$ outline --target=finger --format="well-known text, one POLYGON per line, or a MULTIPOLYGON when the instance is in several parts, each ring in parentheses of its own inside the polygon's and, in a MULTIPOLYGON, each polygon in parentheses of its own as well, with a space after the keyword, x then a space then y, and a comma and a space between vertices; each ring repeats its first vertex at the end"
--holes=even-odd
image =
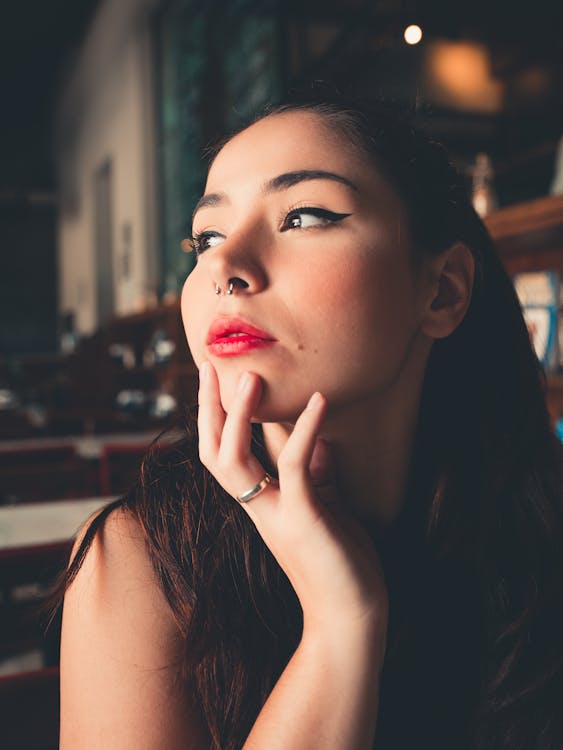
POLYGON ((335 459, 334 452, 330 444, 322 438, 318 438, 315 442, 309 466, 309 475, 314 486, 321 486, 332 483, 335 478, 335 459))
POLYGON ((311 479, 311 483, 315 489, 315 493, 321 502, 323 506, 333 509, 337 507, 343 507, 342 500, 337 485, 336 459, 332 447, 327 441, 322 438, 317 438, 314 447, 309 468, 309 474, 311 479))
MULTIPOLYGON (((256 375, 252 379, 252 386, 243 390, 251 400, 249 404, 239 396, 234 398, 231 418, 231 422, 235 422, 237 413, 242 415, 244 425, 244 414, 249 432, 247 438, 241 437, 241 443, 246 443, 249 456, 246 463, 224 458, 224 454, 228 454, 227 450, 221 452, 221 446, 230 446, 234 437, 224 430, 228 417, 222 406, 217 375, 215 369, 208 362, 200 366, 200 413, 198 418, 200 458, 226 491, 235 498, 257 484, 265 475, 264 469, 250 451, 251 428, 248 414, 252 411, 260 396, 260 382, 256 375)), ((272 489, 277 488, 277 483, 272 482, 272 489)))
MULTIPOLYGON (((261 481, 264 477, 266 472, 251 450, 252 426, 250 420, 259 402, 262 392, 261 379, 254 373, 243 373, 239 381, 224 422, 215 469, 217 477, 224 488, 236 499, 261 481)), ((272 496, 277 494, 277 483, 274 479, 270 485, 254 498, 242 504, 251 517, 255 520, 254 512, 257 500, 262 504, 271 500, 272 496)))
MULTIPOLYGON (((256 471, 257 462, 254 458, 251 449, 252 426, 250 421, 262 394, 262 386, 261 379, 254 373, 246 372, 241 375, 228 413, 226 417, 221 438, 220 453, 220 463, 238 474, 244 466, 244 476, 252 478, 256 476, 248 473, 248 469, 256 471)), ((260 475, 256 480, 262 479, 260 475)))
POLYGON ((200 375, 198 399, 199 406, 198 415, 199 448, 201 460, 205 465, 215 460, 220 446, 221 436, 226 416, 221 404, 218 379, 214 367, 207 361, 203 361, 200 366, 200 375))
POLYGON ((317 392, 311 396, 306 407, 299 416, 291 433, 281 453, 279 458, 285 466, 304 474, 306 473, 310 464, 316 440, 326 409, 326 400, 321 393, 317 392))
POLYGON ((291 434, 278 458, 278 467, 282 492, 286 498, 298 497, 303 491, 312 499, 311 485, 309 469, 316 441, 326 410, 326 400, 323 395, 317 392, 310 399, 305 409, 298 418, 291 434))

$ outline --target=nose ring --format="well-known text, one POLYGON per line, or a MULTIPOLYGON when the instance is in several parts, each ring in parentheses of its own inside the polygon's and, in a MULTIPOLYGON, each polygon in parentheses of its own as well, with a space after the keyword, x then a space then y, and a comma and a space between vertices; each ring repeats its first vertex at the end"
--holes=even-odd
MULTIPOLYGON (((227 295, 232 295, 233 293, 234 286, 232 282, 231 283, 230 281, 228 290, 226 292, 227 295)), ((221 290, 218 284, 216 284, 215 293, 217 295, 221 294, 221 290)))

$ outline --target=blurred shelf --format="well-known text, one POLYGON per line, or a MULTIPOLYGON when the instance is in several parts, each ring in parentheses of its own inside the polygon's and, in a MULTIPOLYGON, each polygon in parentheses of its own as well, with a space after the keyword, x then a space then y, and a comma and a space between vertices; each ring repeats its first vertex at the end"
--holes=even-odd
POLYGON ((485 223, 509 272, 514 273, 532 270, 563 269, 563 194, 541 198, 501 209, 486 217, 485 223))
POLYGON ((163 302, 143 310, 118 316, 107 323, 108 327, 130 326, 135 324, 154 323, 158 318, 170 316, 171 314, 181 316, 180 300, 175 300, 168 302, 163 302))
POLYGON ((115 369, 115 374, 131 375, 140 374, 153 374, 157 375, 168 370, 172 370, 189 374, 197 374, 198 371, 194 363, 181 363, 170 361, 171 362, 161 363, 154 366, 137 366, 129 368, 118 365, 114 365, 115 369))
MULTIPOLYGON (((552 270, 563 271, 563 195, 555 195, 541 198, 501 209, 488 216, 485 222, 509 274, 514 274, 527 271, 552 270)), ((547 404, 553 424, 563 415, 563 374, 550 372, 547 376, 547 404)))
POLYGON ((528 202, 502 208, 489 215, 485 220, 490 232, 497 242, 505 238, 523 235, 532 232, 557 226, 563 230, 563 195, 555 195, 542 197, 528 202))
POLYGON ((106 433, 135 432, 155 429, 159 431, 169 425, 173 415, 159 419, 152 415, 151 409, 157 394, 173 396, 177 405, 177 416, 182 416, 185 408, 197 403, 198 372, 190 354, 181 317, 179 299, 144 310, 112 319, 90 336, 81 339, 72 353, 4 358, 0 357, 0 379, 16 396, 21 404, 35 403, 42 414, 33 422, 22 407, 0 412, 0 438, 11 439, 106 433), (148 366, 144 364, 143 355, 164 339, 172 342, 169 361, 148 366), (117 397, 121 391, 144 391, 147 403, 127 412, 118 408, 117 397), (124 367, 116 357, 113 347, 126 344, 130 361, 136 363, 133 368, 124 367))
POLYGON ((552 391, 563 391, 563 375, 548 375, 547 380, 548 389, 552 391))
POLYGON ((170 369, 179 374, 193 375, 198 376, 198 370, 194 362, 190 362, 188 363, 172 363, 169 365, 170 369))

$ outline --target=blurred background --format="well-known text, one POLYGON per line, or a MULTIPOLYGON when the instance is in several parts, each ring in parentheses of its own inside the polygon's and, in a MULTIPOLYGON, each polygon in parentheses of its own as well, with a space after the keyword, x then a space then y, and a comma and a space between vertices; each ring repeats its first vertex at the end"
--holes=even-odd
POLYGON ((484 216, 519 293, 532 339, 548 378, 548 404, 555 429, 562 435, 563 399, 563 3, 552 0, 472 0, 471 4, 436 0, 148 0, 5 1, 0 11, 0 239, 3 264, 0 280, 0 705, 3 747, 56 747, 57 624, 46 639, 34 610, 48 582, 68 554, 70 538, 89 513, 130 486, 148 442, 194 399, 197 377, 181 329, 178 296, 194 260, 179 248, 206 177, 202 149, 266 104, 280 100, 287 91, 321 81, 361 96, 377 96, 411 113, 418 127, 445 143, 472 191, 475 207, 484 216), (42 720, 21 722, 21 696, 42 720))

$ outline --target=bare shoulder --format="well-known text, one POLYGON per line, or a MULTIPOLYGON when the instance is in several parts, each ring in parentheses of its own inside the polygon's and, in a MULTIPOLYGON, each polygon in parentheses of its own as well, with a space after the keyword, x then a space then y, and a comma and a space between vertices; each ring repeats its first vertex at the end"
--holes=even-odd
POLYGON ((154 571, 139 522, 128 512, 118 508, 109 515, 98 532, 75 579, 69 588, 64 600, 61 651, 61 750, 114 750, 159 748, 197 750, 208 746, 196 706, 188 700, 188 691, 181 678, 184 642, 154 571))

